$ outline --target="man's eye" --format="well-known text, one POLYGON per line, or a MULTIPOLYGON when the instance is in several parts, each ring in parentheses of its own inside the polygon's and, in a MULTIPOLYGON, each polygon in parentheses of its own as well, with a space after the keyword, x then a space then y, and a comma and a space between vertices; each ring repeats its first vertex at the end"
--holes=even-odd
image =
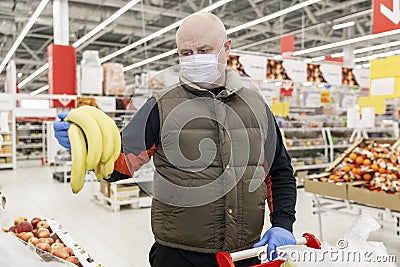
POLYGON ((184 52, 183 51, 182 56, 187 56, 192 55, 192 52, 188 52, 190 51, 186 52, 184 52))
POLYGON ((206 53, 209 51, 206 49, 202 49, 198 51, 200 52, 198 53, 203 53, 201 54, 206 53))

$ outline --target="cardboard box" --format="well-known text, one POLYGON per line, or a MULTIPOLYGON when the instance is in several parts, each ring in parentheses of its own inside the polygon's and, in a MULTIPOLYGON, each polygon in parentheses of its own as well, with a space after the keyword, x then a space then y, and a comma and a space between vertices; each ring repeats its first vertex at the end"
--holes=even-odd
POLYGON ((362 187, 361 185, 352 185, 354 186, 349 186, 348 191, 348 199, 358 203, 370 205, 375 207, 386 208, 397 211, 400 211, 400 193, 391 194, 384 192, 374 192, 362 187))
POLYGON ((328 196, 343 199, 348 199, 348 188, 354 185, 365 184, 365 181, 359 181, 343 183, 335 183, 321 182, 320 178, 328 177, 331 173, 320 173, 322 174, 312 175, 307 177, 304 181, 304 187, 305 191, 326 196, 328 196))
POLYGON ((110 197, 110 191, 111 191, 110 187, 110 183, 106 182, 107 181, 102 180, 100 184, 100 192, 106 197, 110 197))
MULTIPOLYGON (((117 200, 120 201, 128 200, 134 198, 138 198, 139 196, 140 190, 139 186, 135 185, 118 185, 117 188, 117 200)), ((114 196, 114 192, 112 187, 110 187, 110 196, 111 198, 114 196)))

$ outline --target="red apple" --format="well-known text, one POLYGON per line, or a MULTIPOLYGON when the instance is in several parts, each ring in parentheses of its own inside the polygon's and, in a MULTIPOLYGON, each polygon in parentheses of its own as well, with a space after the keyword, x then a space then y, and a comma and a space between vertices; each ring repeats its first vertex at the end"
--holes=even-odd
POLYGON ((3 227, 2 226, 2 230, 1 228, 2 232, 9 232, 9 230, 7 228, 3 227))
POLYGON ((32 232, 33 233, 36 238, 38 234, 38 229, 33 229, 32 232))
POLYGON ((50 237, 50 231, 48 229, 44 228, 39 228, 37 233, 37 237, 40 238, 46 238, 50 237))
POLYGON ((79 258, 78 258, 75 256, 71 256, 67 258, 66 261, 70 262, 78 266, 79 266, 79 258))
POLYGON ((37 223, 37 228, 44 228, 48 229, 49 228, 49 224, 46 222, 48 221, 42 220, 37 223))
POLYGON ((20 222, 24 221, 28 221, 26 217, 18 217, 14 219, 14 225, 17 226, 20 222))
POLYGON ((35 247, 38 242, 39 244, 39 239, 36 237, 31 237, 28 241, 28 243, 30 243, 34 245, 35 247))
POLYGON ((65 247, 63 243, 53 243, 51 246, 52 249, 61 249, 65 247))
POLYGON ((30 222, 26 221, 23 221, 19 223, 16 228, 16 232, 19 233, 26 232, 30 232, 34 229, 33 228, 30 222))
POLYGON ((64 248, 69 254, 70 255, 72 256, 74 253, 73 251, 70 247, 66 247, 64 248))
POLYGON ((35 246, 43 251, 45 251, 50 252, 50 248, 51 248, 49 244, 45 243, 40 243, 40 242, 35 245, 35 246))
POLYGON ((28 241, 31 237, 35 237, 34 236, 31 232, 21 232, 20 234, 19 232, 17 236, 21 239, 26 242, 28 242, 28 241))
POLYGON ((68 252, 64 249, 55 249, 52 253, 53 255, 62 259, 66 259, 70 256, 68 252))
POLYGON ((52 245, 54 243, 54 239, 53 239, 49 237, 47 238, 39 238, 39 243, 46 243, 50 245, 52 245))
POLYGON ((16 230, 16 226, 14 225, 9 228, 9 232, 14 232, 15 234, 16 230))
POLYGON ((36 217, 32 219, 31 222, 33 228, 37 228, 37 224, 41 221, 41 219, 37 217, 36 217))

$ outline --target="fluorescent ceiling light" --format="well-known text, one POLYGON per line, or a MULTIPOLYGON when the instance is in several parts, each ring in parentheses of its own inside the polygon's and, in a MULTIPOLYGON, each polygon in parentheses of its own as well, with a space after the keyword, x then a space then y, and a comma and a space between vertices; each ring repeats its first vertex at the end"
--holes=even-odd
POLYGON ((20 72, 17 74, 18 79, 19 78, 21 78, 23 74, 20 72))
POLYGON ((0 65, 0 73, 1 73, 15 52, 18 47, 21 43, 33 25, 36 21, 43 10, 46 6, 49 1, 50 0, 42 0, 32 15, 32 16, 19 35, 3 60, 0 65))
POLYGON ((394 41, 389 43, 377 45, 374 46, 357 49, 354 50, 353 53, 356 54, 364 53, 377 50, 383 49, 395 46, 399 46, 400 45, 400 41, 394 41))
POLYGON ((341 52, 332 54, 331 55, 332 58, 338 58, 346 56, 345 55, 345 53, 344 52, 341 52))
POLYGON ((368 61, 379 58, 387 57, 395 55, 400 54, 400 50, 394 50, 392 51, 387 52, 376 54, 375 54, 363 57, 357 58, 356 58, 352 61, 355 63, 363 62, 364 61, 368 61))
POLYGON ((47 63, 45 64, 33 73, 30 75, 20 83, 18 84, 18 88, 20 89, 36 77, 43 72, 49 67, 49 63, 47 63))
POLYGON ((97 33, 104 29, 107 26, 114 21, 131 8, 139 2, 141 1, 139 0, 133 0, 128 3, 113 14, 85 35, 72 44, 73 47, 78 47, 92 37, 97 33))
POLYGON ((171 50, 153 57, 147 59, 130 65, 123 68, 123 70, 124 72, 141 66, 155 61, 166 57, 174 54, 177 53, 177 49, 172 49, 174 50, 171 50))
MULTIPOLYGON (((166 27, 147 36, 127 46, 108 55, 100 59, 100 62, 103 63, 111 59, 132 49, 159 36, 176 28, 180 26, 183 20, 183 19, 180 20, 166 27)), ((199 11, 200 12, 208 12, 213 10, 233 0, 223 0, 215 3, 199 11)))
POLYGON ((38 95, 38 94, 43 92, 49 89, 49 85, 44 85, 46 86, 41 87, 34 91, 30 93, 30 96, 34 96, 38 95))
POLYGON ((354 21, 350 21, 348 22, 347 22, 335 25, 332 26, 332 29, 335 30, 341 29, 354 26, 355 24, 355 22, 354 21))
POLYGON ((312 59, 304 59, 304 63, 308 63, 306 64, 311 63, 312 63, 312 59))
POLYGON ((396 30, 389 31, 376 34, 372 34, 364 36, 354 38, 341 41, 324 45, 319 46, 293 52, 293 56, 298 56, 311 53, 320 51, 328 49, 342 46, 346 45, 365 41, 393 35, 398 34, 400 34, 400 29, 396 29, 396 30))
POLYGON ((281 60, 283 57, 281 55, 277 55, 272 58, 276 60, 281 60))
MULTIPOLYGON (((230 34, 252 26, 268 21, 281 16, 297 10, 316 3, 323 0, 309 0, 290 7, 277 12, 266 16, 232 28, 227 30, 227 34, 230 34)), ((102 63, 139 45, 147 41, 147 37, 142 39, 136 42, 101 59, 100 60, 102 63), (145 41, 141 41, 145 39, 145 41)), ((178 24, 174 28, 179 26, 182 21, 181 20, 159 31, 152 34, 156 36, 151 38, 151 39, 156 37, 164 33, 166 28, 171 27, 176 24, 178 24), (158 33, 161 32, 163 33, 158 33)), ((141 66, 145 64, 141 64, 141 62, 138 62, 129 66, 129 69, 134 69, 133 65, 141 66)), ((172 54, 167 54, 173 50, 169 51, 160 55, 166 54, 164 57, 171 55, 172 54)), ((200 11, 204 11, 208 8, 206 8, 200 11)), ((218 2, 213 5, 220 3, 218 2)), ((230 2, 226 0, 225 2, 230 2)), ((157 59, 164 58, 161 57, 157 59)), ((141 61, 145 62, 147 60, 141 61)), ((207 10, 210 11, 212 10, 207 10)))
MULTIPOLYGON (((112 15, 105 20, 81 38, 76 41, 76 42, 71 45, 76 48, 77 48, 89 39, 102 30, 111 23, 140 1, 141 0, 133 0, 121 8, 112 15)), ((46 64, 45 64, 31 75, 21 82, 18 86, 18 88, 22 88, 24 86, 29 82, 48 68, 48 67, 49 66, 45 67, 46 64), (38 71, 41 70, 40 72, 38 71)))
POLYGON ((315 57, 311 59, 313 62, 316 62, 325 60, 325 56, 318 56, 320 57, 315 57))
POLYGON ((310 0, 303 2, 279 11, 269 15, 263 17, 243 24, 232 28, 228 30, 227 29, 227 34, 229 34, 242 30, 273 19, 277 18, 281 16, 300 9, 305 7, 316 3, 322 1, 320 0, 310 0))

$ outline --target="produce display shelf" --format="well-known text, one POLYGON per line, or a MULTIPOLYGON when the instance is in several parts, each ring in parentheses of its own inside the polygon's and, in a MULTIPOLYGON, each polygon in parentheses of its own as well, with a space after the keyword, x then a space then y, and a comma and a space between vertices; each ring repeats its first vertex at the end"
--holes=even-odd
POLYGON ((296 166, 293 168, 297 171, 311 169, 322 169, 327 167, 331 164, 327 163, 325 163, 323 164, 306 165, 302 166, 296 166))
POLYGON ((333 145, 333 148, 347 148, 351 145, 347 144, 345 145, 333 145))
POLYGON ((15 147, 20 148, 40 148, 44 145, 42 144, 25 144, 23 145, 18 145, 15 147))
POLYGON ((301 146, 287 147, 287 150, 290 151, 307 150, 305 149, 309 150, 312 150, 323 149, 327 147, 324 145, 317 145, 315 146, 301 146))
POLYGON ((17 127, 17 130, 42 130, 42 127, 40 126, 33 126, 29 127, 17 127))
POLYGON ((0 169, 6 169, 13 168, 13 164, 12 163, 8 163, 6 164, 0 164, 0 169))
POLYGON ((13 154, 0 154, 0 157, 9 157, 13 156, 13 154))
POLYGON ((42 157, 42 155, 35 155, 31 156, 25 155, 27 156, 17 156, 18 161, 19 160, 30 159, 41 159, 42 157))
POLYGON ((43 138, 43 135, 32 135, 28 136, 18 136, 19 139, 38 139, 43 138))
POLYGON ((283 128, 281 129, 285 131, 286 132, 297 132, 302 131, 300 132, 311 131, 320 131, 324 128, 283 128))

